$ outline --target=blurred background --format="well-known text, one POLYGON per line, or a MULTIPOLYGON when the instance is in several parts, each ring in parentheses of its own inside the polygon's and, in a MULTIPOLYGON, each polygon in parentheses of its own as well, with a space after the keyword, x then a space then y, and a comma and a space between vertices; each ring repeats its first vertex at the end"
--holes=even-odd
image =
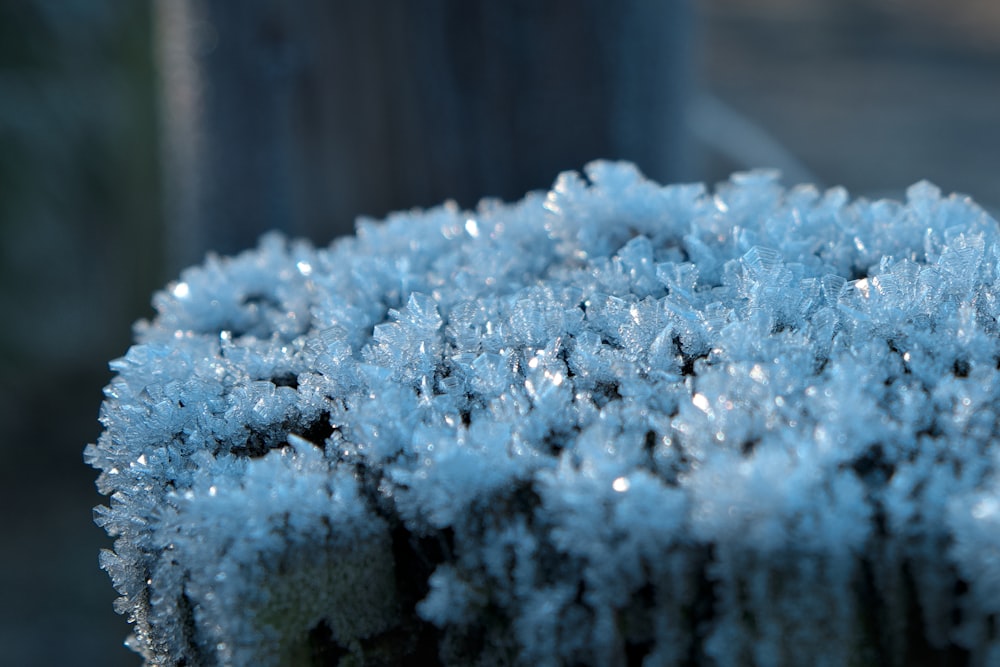
POLYGON ((1000 197, 1000 4, 989 0, 709 0, 599 2, 595 0, 302 2, 197 0, 12 0, 0 4, 0 441, 0 500, 5 525, 0 542, 0 663, 12 665, 139 665, 140 659, 121 646, 129 627, 112 610, 114 592, 96 557, 111 542, 91 521, 91 507, 105 501, 94 489, 95 472, 82 463, 82 448, 99 437, 98 413, 109 360, 122 355, 130 343, 132 321, 151 317, 150 294, 210 250, 229 253, 252 245, 263 230, 274 228, 323 244, 351 230, 354 218, 454 199, 470 207, 483 195, 510 199, 551 184, 558 172, 600 157, 633 159, 650 176, 663 181, 722 181, 733 169, 780 167, 787 181, 846 186, 854 196, 901 196, 906 185, 923 178, 968 195, 996 213, 1000 197))

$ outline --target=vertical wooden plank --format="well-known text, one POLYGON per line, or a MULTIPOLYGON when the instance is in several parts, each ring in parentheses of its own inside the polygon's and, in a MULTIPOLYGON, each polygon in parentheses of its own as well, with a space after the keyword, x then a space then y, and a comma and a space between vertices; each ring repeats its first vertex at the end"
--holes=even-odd
POLYGON ((684 176, 687 161, 683 114, 689 87, 691 18, 688 1, 513 0, 501 3, 484 0, 400 0, 278 3, 256 0, 234 3, 217 0, 159 0, 158 15, 163 91, 164 139, 172 263, 177 266, 196 261, 209 249, 230 253, 251 244, 261 232, 274 228, 322 242, 351 230, 357 214, 380 216, 393 209, 433 205, 451 197, 470 207, 483 195, 514 199, 528 190, 548 187, 559 171, 578 168, 595 158, 631 159, 655 179, 670 180, 684 176))

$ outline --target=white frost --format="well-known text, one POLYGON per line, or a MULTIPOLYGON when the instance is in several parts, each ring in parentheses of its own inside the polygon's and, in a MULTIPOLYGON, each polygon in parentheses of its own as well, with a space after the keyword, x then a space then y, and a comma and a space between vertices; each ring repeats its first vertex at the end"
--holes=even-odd
POLYGON ((269 234, 255 250, 189 269, 154 301, 158 316, 137 326, 137 343, 119 360, 100 415, 105 433, 85 452, 111 505, 97 509, 97 520, 117 542, 100 560, 122 597, 117 608, 135 621, 134 647, 152 664, 280 664, 298 659, 320 629, 346 653, 371 656, 395 642, 379 638, 433 623, 444 663, 461 663, 461 649, 482 651, 484 662, 516 654, 524 664, 620 664, 627 649, 658 665, 684 664, 693 654, 719 665, 859 665, 873 640, 891 654, 913 637, 901 572, 912 579, 923 632, 933 648, 964 647, 977 665, 1000 653, 994 622, 1000 593, 1000 465, 1000 232, 996 222, 966 198, 947 197, 926 182, 910 188, 906 202, 849 201, 843 189, 782 188, 768 172, 737 175, 710 194, 703 186, 659 186, 629 165, 601 162, 560 176, 550 193, 468 212, 451 205, 359 223, 357 235, 320 249, 269 234), (425 583, 396 590, 399 571, 425 583))

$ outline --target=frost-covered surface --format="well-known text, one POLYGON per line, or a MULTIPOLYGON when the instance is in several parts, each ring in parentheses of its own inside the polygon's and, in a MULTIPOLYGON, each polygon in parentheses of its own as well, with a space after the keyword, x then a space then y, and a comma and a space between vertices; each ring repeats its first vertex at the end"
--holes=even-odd
POLYGON ((341 664, 560 665, 902 665, 931 652, 955 664, 1000 665, 1000 443, 1000 289, 1000 240, 997 223, 965 197, 943 197, 927 182, 909 188, 906 203, 850 201, 843 190, 782 189, 768 173, 738 174, 711 194, 698 185, 660 187, 626 164, 593 163, 582 176, 563 173, 551 191, 508 206, 486 201, 473 213, 447 206, 360 224, 357 235, 322 249, 272 236, 232 260, 212 257, 155 296, 156 320, 136 326, 137 344, 117 362, 102 414, 105 433, 86 453, 111 501, 97 519, 118 540, 101 560, 122 595, 117 607, 136 623, 132 645, 154 665, 341 664))

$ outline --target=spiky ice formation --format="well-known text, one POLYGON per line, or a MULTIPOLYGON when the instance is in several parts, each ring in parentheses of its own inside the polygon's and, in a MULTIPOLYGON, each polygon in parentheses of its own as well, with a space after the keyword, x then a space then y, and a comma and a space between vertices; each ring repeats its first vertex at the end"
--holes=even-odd
POLYGON ((235 259, 212 257, 155 296, 156 319, 136 325, 136 344, 117 362, 102 411, 103 436, 85 452, 111 505, 98 508, 98 521, 117 541, 101 560, 121 595, 117 608, 136 624, 132 644, 151 665, 420 664, 471 665, 903 665, 926 653, 975 665, 1000 665, 1000 476, 997 465, 1000 399, 1000 238, 997 223, 967 198, 942 196, 927 182, 909 188, 906 202, 850 200, 843 189, 781 188, 771 173, 738 174, 711 194, 699 185, 658 186, 627 164, 595 163, 510 206, 486 200, 474 213, 448 206, 359 223, 357 235, 321 249, 271 236, 235 259))

